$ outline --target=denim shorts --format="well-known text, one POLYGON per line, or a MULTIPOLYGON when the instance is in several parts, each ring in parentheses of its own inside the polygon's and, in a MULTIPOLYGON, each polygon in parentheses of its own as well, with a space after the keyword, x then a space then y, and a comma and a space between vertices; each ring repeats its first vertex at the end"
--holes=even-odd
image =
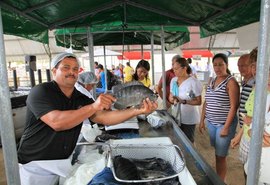
POLYGON ((220 133, 224 126, 219 124, 216 125, 207 120, 206 119, 208 131, 209 132, 210 140, 211 145, 215 148, 215 153, 217 156, 224 157, 228 155, 228 151, 230 146, 231 140, 232 139, 234 138, 238 121, 238 119, 236 115, 235 118, 233 120, 231 125, 230 126, 228 135, 226 137, 222 137, 221 138, 220 133))

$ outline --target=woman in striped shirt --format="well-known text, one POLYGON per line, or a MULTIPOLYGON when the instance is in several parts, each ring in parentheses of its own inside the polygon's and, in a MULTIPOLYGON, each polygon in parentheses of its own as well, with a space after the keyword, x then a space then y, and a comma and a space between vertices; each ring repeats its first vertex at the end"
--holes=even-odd
POLYGON ((200 133, 205 129, 205 117, 210 139, 211 145, 215 148, 216 162, 216 171, 223 181, 224 181, 226 175, 227 167, 226 158, 230 144, 231 139, 234 137, 237 124, 237 111, 239 104, 239 86, 237 82, 234 77, 230 75, 230 71, 228 69, 228 57, 224 54, 220 53, 213 56, 213 64, 214 70, 216 74, 216 78, 212 80, 210 84, 208 85, 203 106, 200 125, 200 133))

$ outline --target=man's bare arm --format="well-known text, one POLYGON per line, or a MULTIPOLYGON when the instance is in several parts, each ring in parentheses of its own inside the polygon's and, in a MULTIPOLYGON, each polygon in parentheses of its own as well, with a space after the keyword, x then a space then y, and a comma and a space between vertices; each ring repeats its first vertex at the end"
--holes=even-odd
POLYGON ((95 122, 100 123, 106 125, 111 125, 120 123, 133 117, 142 114, 147 114, 151 113, 155 110, 156 110, 158 106, 156 102, 152 102, 148 99, 147 99, 145 100, 144 100, 142 108, 139 109, 133 108, 123 110, 107 111, 99 111, 94 114, 90 119, 95 122))
POLYGON ((110 108, 115 98, 110 95, 106 94, 101 94, 97 100, 92 104, 91 105, 87 105, 77 110, 68 110, 64 111, 58 110, 54 110, 42 116, 41 119, 44 122, 56 131, 67 130, 72 128, 78 125, 84 120, 90 117, 96 113, 98 111, 111 109, 110 108))

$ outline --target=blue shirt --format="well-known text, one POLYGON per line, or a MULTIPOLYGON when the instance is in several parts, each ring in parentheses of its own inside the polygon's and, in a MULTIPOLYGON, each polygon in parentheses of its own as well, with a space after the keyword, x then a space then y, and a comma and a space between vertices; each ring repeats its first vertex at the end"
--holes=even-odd
POLYGON ((102 89, 105 89, 106 87, 105 73, 103 70, 100 74, 100 80, 102 85, 102 89))

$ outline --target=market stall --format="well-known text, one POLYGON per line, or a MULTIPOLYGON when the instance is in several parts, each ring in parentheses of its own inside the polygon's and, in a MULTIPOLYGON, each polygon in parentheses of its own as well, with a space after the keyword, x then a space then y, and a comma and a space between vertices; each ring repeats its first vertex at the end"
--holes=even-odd
MULTIPOLYGON (((201 35, 205 37, 258 21, 260 12, 261 12, 261 23, 258 70, 258 75, 256 81, 256 102, 255 109, 257 110, 254 117, 255 122, 252 137, 256 138, 252 141, 251 153, 252 159, 249 165, 255 168, 257 173, 252 173, 248 178, 248 184, 256 184, 258 181, 258 173, 260 157, 261 139, 263 129, 264 107, 266 96, 266 78, 268 71, 269 45, 269 2, 256 0, 246 1, 247 0, 237 1, 229 0, 212 3, 197 1, 186 1, 180 0, 169 3, 166 1, 74 1, 34 1, 30 2, 9 0, 0 2, 1 9, 0 30, 0 48, 1 54, 0 69, 1 85, 0 87, 1 113, 6 116, 1 116, 0 122, 2 138, 4 149, 6 171, 8 184, 20 184, 15 142, 11 113, 11 109, 9 97, 6 68, 5 54, 3 42, 3 33, 17 35, 35 40, 48 43, 48 29, 68 27, 88 27, 88 35, 90 35, 90 29, 101 26, 106 29, 115 25, 121 27, 131 25, 158 25, 164 32, 162 25, 173 25, 200 26, 201 35)), ((162 51, 164 51, 164 38, 161 39, 162 47, 162 51)), ((93 45, 93 38, 90 36, 88 40, 93 45)), ((94 52, 89 50, 92 57, 94 52)))
MULTIPOLYGON (((156 146, 156 144, 163 145, 173 144, 178 146, 182 152, 184 160, 185 166, 184 170, 181 170, 178 176, 181 183, 191 185, 195 184, 202 185, 213 185, 217 184, 221 185, 224 184, 218 176, 195 149, 192 143, 187 139, 185 135, 180 129, 172 117, 165 111, 158 111, 162 112, 163 116, 157 119, 164 119, 164 115, 167 123, 157 128, 152 127, 146 120, 137 119, 140 121, 137 121, 139 128, 137 129, 124 129, 124 128, 106 131, 102 132, 113 135, 118 137, 122 135, 123 139, 119 139, 115 140, 110 140, 108 143, 113 146, 119 147, 128 145, 132 145, 132 148, 136 148, 136 144, 148 146, 147 150, 140 149, 139 153, 144 156, 144 152, 147 153, 146 150, 151 151, 151 147, 156 146), (128 137, 130 139, 124 139, 128 137)), ((75 151, 75 157, 77 159, 82 147, 95 145, 95 143, 79 142, 75 151)), ((158 152, 153 152, 153 157, 158 157, 162 151, 158 152)), ((98 146, 103 144, 97 143, 98 146)))

